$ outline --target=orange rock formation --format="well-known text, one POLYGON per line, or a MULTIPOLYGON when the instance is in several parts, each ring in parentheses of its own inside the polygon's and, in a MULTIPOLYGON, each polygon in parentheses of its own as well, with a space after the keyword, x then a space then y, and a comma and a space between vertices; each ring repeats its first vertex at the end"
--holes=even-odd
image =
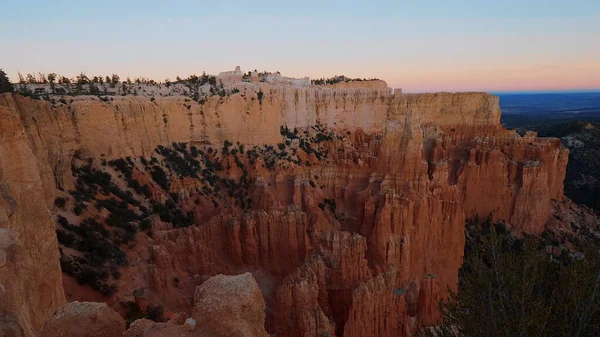
POLYGON ((98 337, 113 337, 122 335, 125 330, 125 322, 118 313, 107 307, 105 303, 82 302, 72 302, 58 309, 58 310, 51 320, 46 322, 39 336, 50 337, 77 337, 81 336, 98 337))
POLYGON ((144 319, 134 321, 123 337, 169 337, 173 336, 188 337, 227 337, 231 336, 268 337, 264 327, 265 313, 265 304, 260 291, 256 282, 250 273, 246 273, 235 276, 218 275, 210 278, 196 289, 194 299, 195 303, 192 316, 188 319, 185 314, 176 315, 168 323, 157 323, 144 319))
MULTIPOLYGON (((346 136, 327 143, 329 159, 316 165, 314 157, 305 157, 315 165, 269 171, 257 166, 252 173, 252 210, 223 209, 204 201, 194 209, 196 227, 178 228, 154 218, 151 238, 141 238, 134 253, 136 257, 119 284, 120 291, 113 302, 138 288, 148 289, 150 300, 165 306, 166 310, 191 312, 196 285, 196 307, 192 312, 199 325, 212 326, 231 310, 249 313, 235 322, 250 321, 212 334, 234 336, 249 328, 254 336, 265 335, 258 291, 246 292, 253 307, 229 308, 214 298, 220 312, 198 310, 198 300, 206 292, 236 292, 223 277, 203 282, 209 275, 253 272, 268 308, 264 325, 268 332, 283 336, 404 336, 418 323, 434 324, 438 318, 437 301, 447 295, 447 288, 455 289, 463 252, 465 218, 477 216, 505 220, 518 230, 534 233, 542 232, 551 212, 551 200, 561 200, 568 153, 557 139, 539 139, 532 133, 522 136, 502 128, 497 97, 483 93, 403 94, 388 88, 383 82, 321 86, 300 86, 266 83, 239 83, 234 80, 226 84, 240 87, 240 93, 224 97, 214 96, 202 105, 179 96, 153 100, 143 97, 116 97, 110 104, 93 98, 74 98, 71 103, 54 105, 11 94, 0 95, 0 293, 0 322, 10 322, 1 327, 11 335, 11 326, 32 337, 64 302, 57 245, 50 209, 57 189, 73 188, 72 158, 112 158, 150 156, 157 145, 182 142, 219 147, 226 139, 251 145, 281 143, 280 127, 305 128, 319 124, 346 136), (323 199, 335 200, 335 211, 321 206, 323 199), (256 100, 259 89, 265 96, 256 100)), ((131 336, 161 336, 150 322, 138 321, 132 327, 131 336)), ((170 188, 185 200, 194 195, 194 181, 181 181, 170 188)), ((249 274, 237 277, 251 283, 249 274)))

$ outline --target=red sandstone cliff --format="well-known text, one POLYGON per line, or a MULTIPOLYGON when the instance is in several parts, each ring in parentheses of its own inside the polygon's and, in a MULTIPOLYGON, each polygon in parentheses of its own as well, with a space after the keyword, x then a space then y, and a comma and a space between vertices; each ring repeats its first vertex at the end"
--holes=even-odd
MULTIPOLYGON (((0 104, 0 330, 7 336, 34 336, 44 322, 51 318, 57 308, 65 303, 65 297, 62 289, 60 267, 58 259, 58 247, 55 232, 55 226, 51 218, 49 209, 54 201, 55 186, 51 183, 53 174, 43 155, 38 156, 31 137, 36 137, 25 132, 21 116, 4 104, 0 104)), ((0 101, 12 100, 12 95, 0 95, 0 101)))
MULTIPOLYGON (((480 93, 400 94, 383 86, 349 87, 290 87, 260 83, 264 98, 259 103, 251 86, 241 93, 223 98, 215 97, 201 105, 179 96, 154 100, 128 96, 108 103, 78 97, 71 103, 54 105, 9 94, 0 95, 0 229, 0 272, 0 296, 9 296, 0 306, 0 315, 32 337, 64 302, 54 228, 49 211, 57 189, 71 189, 74 183, 70 167, 76 158, 114 158, 150 156, 157 145, 182 142, 219 147, 225 139, 250 145, 281 143, 280 126, 304 128, 320 124, 342 136, 320 144, 328 154, 327 161, 316 160, 314 154, 301 158, 312 166, 290 165, 269 170, 259 163, 250 167, 252 205, 250 210, 218 207, 197 195, 198 182, 183 179, 170 187, 193 212, 196 226, 178 228, 154 218, 151 238, 139 233, 137 247, 127 252, 132 261, 119 281, 119 292, 110 302, 128 299, 136 288, 148 290, 150 300, 172 311, 191 311, 194 291, 209 275, 253 272, 267 304, 266 329, 280 336, 406 336, 417 323, 434 324, 438 318, 437 301, 445 296, 447 287, 455 288, 463 251, 465 218, 476 216, 505 220, 520 231, 541 232, 549 218, 552 199, 561 199, 568 152, 555 139, 538 139, 535 134, 520 136, 499 126, 500 112, 496 96, 480 93), (323 205, 324 199, 335 201, 335 210, 323 205)), ((240 177, 233 164, 229 176, 240 177)), ((165 198, 160 192, 152 198, 165 198)))

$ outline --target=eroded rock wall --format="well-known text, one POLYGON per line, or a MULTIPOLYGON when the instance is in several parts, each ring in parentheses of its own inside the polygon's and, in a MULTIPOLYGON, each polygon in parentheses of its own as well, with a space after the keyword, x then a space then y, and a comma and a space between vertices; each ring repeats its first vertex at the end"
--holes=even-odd
MULTIPOLYGON (((61 281, 58 246, 55 233, 55 226, 50 216, 50 211, 54 198, 53 174, 43 154, 39 153, 33 145, 32 136, 26 131, 20 115, 5 106, 0 105, 0 330, 8 336, 34 336, 45 321, 51 318, 55 310, 65 302, 61 281)), ((3 99, 12 97, 4 94, 3 99)))
MULTIPOLYGON (((10 321, 31 337, 63 302, 57 245, 50 210, 56 190, 73 188, 71 165, 75 159, 151 156, 156 146, 179 142, 218 147, 226 140, 248 144, 276 144, 282 141, 279 127, 304 128, 319 124, 347 136, 350 142, 328 142, 329 160, 313 167, 257 171, 253 173, 252 208, 249 212, 216 208, 207 203, 193 210, 197 226, 175 229, 170 224, 154 221, 146 259, 130 266, 137 276, 131 286, 151 289, 151 298, 174 310, 190 309, 193 290, 209 276, 222 273, 235 274, 248 269, 265 277, 259 281, 269 308, 266 327, 281 336, 316 336, 326 334, 341 336, 395 336, 407 334, 416 323, 434 324, 438 318, 437 301, 447 295, 447 288, 455 289, 464 245, 464 219, 476 216, 508 221, 515 228, 533 233, 542 231, 549 216, 551 199, 561 199, 568 152, 554 139, 538 139, 534 133, 522 137, 501 127, 498 97, 482 93, 401 94, 380 84, 355 87, 348 85, 294 87, 259 83, 226 97, 214 96, 201 105, 185 97, 116 97, 108 103, 89 97, 68 98, 68 103, 51 104, 11 94, 0 95, 0 231, 0 266, 9 272, 0 274, 0 296, 8 296, 2 308, 10 321), (334 200, 338 209, 328 213, 321 205, 324 198, 334 200)), ((194 182, 182 181, 171 186, 171 191, 185 198, 194 193, 194 182)))

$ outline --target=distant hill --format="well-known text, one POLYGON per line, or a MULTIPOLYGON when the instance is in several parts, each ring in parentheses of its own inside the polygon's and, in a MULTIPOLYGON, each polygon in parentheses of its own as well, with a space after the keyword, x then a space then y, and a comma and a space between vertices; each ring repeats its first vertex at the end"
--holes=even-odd
POLYGON ((500 104, 502 111, 502 124, 508 128, 514 128, 521 127, 525 125, 544 125, 576 120, 595 120, 600 119, 600 92, 594 93, 555 93, 509 94, 497 94, 500 98, 500 104))
POLYGON ((600 92, 595 92, 591 93, 548 93, 516 94, 499 94, 501 107, 508 113, 530 113, 556 111, 566 111, 582 109, 600 108, 600 92))

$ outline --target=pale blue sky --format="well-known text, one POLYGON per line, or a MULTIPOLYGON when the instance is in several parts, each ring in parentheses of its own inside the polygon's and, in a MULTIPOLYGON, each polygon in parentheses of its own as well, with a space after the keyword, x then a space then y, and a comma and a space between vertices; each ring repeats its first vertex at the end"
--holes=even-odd
POLYGON ((600 89, 600 1, 435 1, 297 1, 113 1, 0 1, 2 12, 0 19, 0 65, 15 81, 17 72, 57 72, 71 77, 81 70, 91 75, 117 73, 123 77, 145 76, 160 80, 202 72, 217 73, 240 65, 243 70, 280 70, 284 75, 317 77, 343 74, 353 77, 376 77, 386 80, 391 87, 403 87, 406 91, 471 90, 501 91, 521 90, 600 89))

